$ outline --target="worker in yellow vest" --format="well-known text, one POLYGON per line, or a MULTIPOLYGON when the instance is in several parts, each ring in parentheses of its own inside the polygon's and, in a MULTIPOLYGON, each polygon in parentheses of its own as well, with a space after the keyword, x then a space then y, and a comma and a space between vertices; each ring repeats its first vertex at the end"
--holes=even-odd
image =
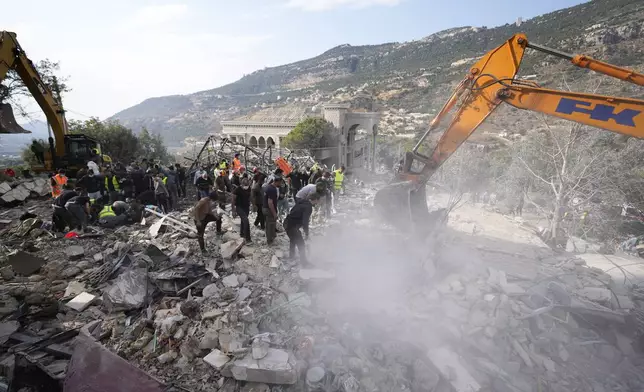
POLYGON ((114 228, 120 225, 125 224, 127 220, 127 216, 124 214, 119 216, 115 211, 110 203, 102 208, 98 216, 98 222, 99 226, 107 228, 114 228))
POLYGON ((105 192, 109 195, 109 202, 112 203, 118 200, 120 193, 120 184, 118 179, 116 175, 109 169, 105 171, 104 182, 104 188, 105 192))
POLYGON ((334 171, 334 193, 337 194, 344 193, 344 187, 345 167, 343 164, 340 168, 334 171))

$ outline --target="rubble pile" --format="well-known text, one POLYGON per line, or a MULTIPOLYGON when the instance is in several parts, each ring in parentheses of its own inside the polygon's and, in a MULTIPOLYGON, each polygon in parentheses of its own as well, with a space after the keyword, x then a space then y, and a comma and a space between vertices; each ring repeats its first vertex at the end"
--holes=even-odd
POLYGON ((10 182, 0 182, 0 205, 11 205, 22 202, 29 198, 38 198, 47 195, 50 191, 49 183, 46 177, 37 177, 35 178, 23 179, 10 182))
POLYGON ((493 249, 470 245, 465 237, 446 228, 430 245, 421 245, 374 220, 370 205, 371 189, 350 186, 345 195, 334 203, 334 219, 312 222, 310 247, 313 265, 304 267, 287 257, 288 239, 282 230, 273 246, 267 246, 262 231, 252 227, 253 242, 247 245, 239 236, 237 222, 224 215, 222 236, 209 226, 205 235, 210 255, 200 255, 187 209, 164 217, 148 215, 144 224, 62 238, 48 231, 46 209, 30 208, 31 214, 12 213, 11 224, 0 231, 3 249, 0 270, 0 343, 4 346, 0 360, 0 376, 29 385, 29 377, 19 377, 31 366, 41 370, 49 382, 89 383, 77 374, 92 372, 91 363, 109 363, 110 375, 91 379, 106 389, 115 373, 124 374, 143 390, 220 391, 482 391, 639 391, 644 384, 639 347, 641 303, 630 287, 621 286, 605 273, 570 255, 543 252, 528 271, 520 265, 527 261, 493 249), (453 249, 467 249, 472 258, 454 263, 453 249))

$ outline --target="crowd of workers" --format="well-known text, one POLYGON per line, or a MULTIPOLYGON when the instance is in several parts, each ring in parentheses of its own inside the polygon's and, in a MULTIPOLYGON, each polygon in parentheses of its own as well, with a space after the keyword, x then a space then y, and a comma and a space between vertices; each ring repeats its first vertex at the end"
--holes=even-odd
POLYGON ((278 220, 282 224, 290 242, 290 256, 294 259, 296 247, 299 251, 301 262, 307 263, 304 240, 308 235, 310 219, 315 207, 321 220, 331 215, 332 199, 344 192, 345 167, 330 171, 316 164, 311 167, 287 168, 287 175, 279 165, 269 174, 255 167, 248 172, 238 153, 230 163, 225 158, 213 165, 204 165, 190 173, 178 163, 167 167, 162 167, 144 159, 139 163, 125 166, 119 163, 101 170, 93 161, 88 162, 88 168, 79 172, 73 188, 63 170, 50 177, 53 202, 53 222, 55 230, 64 231, 68 226, 70 230, 84 231, 88 223, 111 229, 120 225, 141 221, 145 207, 156 208, 164 214, 177 208, 181 198, 188 198, 188 183, 193 185, 197 202, 193 211, 200 249, 205 253, 206 249, 204 238, 205 229, 208 223, 215 222, 217 233, 222 234, 222 216, 230 203, 232 216, 240 219, 240 234, 247 242, 251 242, 250 216, 255 213, 254 226, 264 229, 268 246, 272 245, 276 237, 278 220))

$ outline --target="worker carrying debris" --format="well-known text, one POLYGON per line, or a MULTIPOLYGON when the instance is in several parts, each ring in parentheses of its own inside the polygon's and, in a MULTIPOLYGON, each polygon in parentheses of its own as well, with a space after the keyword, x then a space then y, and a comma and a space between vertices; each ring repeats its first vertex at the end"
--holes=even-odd
POLYGON ((208 197, 201 198, 196 204, 193 210, 193 214, 195 225, 197 229, 198 241, 202 253, 206 253, 204 235, 207 224, 211 222, 216 222, 217 234, 223 234, 222 229, 222 220, 220 215, 215 211, 213 211, 219 198, 216 191, 210 193, 208 197))
POLYGON ((308 239, 309 233, 309 225, 310 219, 314 205, 318 203, 321 196, 317 193, 313 193, 306 199, 299 199, 295 205, 290 211, 284 221, 284 226, 287 235, 290 241, 289 246, 289 257, 293 260, 295 257, 295 248, 298 248, 300 260, 300 264, 308 264, 304 239, 308 239), (300 228, 302 228, 304 235, 300 232, 300 228))

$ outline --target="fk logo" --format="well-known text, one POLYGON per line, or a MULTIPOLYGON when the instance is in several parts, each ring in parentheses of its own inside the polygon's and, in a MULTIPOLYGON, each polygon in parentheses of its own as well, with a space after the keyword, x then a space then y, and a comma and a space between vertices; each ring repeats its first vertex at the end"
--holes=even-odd
POLYGON ((636 126, 634 119, 637 115, 641 114, 641 111, 630 109, 624 109, 616 114, 615 111, 616 107, 610 105, 598 104, 593 108, 589 108, 593 105, 591 102, 576 100, 562 97, 555 111, 564 114, 583 113, 589 115, 591 119, 606 122, 611 120, 620 125, 632 127, 636 126))

